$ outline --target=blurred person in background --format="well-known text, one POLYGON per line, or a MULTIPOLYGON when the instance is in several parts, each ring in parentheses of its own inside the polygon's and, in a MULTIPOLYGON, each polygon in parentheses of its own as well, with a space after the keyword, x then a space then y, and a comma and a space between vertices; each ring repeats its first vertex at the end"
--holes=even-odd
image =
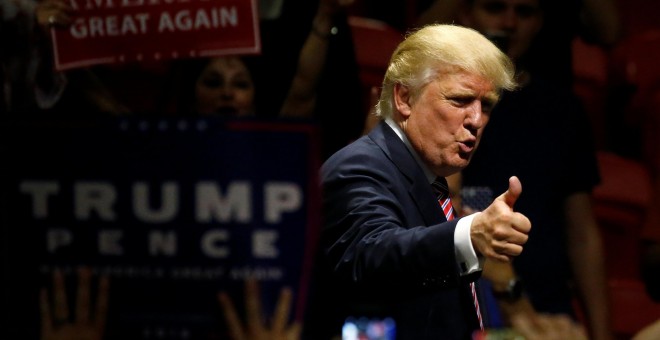
POLYGON ((521 86, 517 91, 504 94, 501 101, 493 111, 491 122, 484 133, 483 146, 475 153, 472 163, 462 173, 462 205, 479 210, 481 205, 476 198, 483 199, 485 205, 502 187, 500 181, 514 175, 526 184, 526 193, 521 197, 517 206, 534 224, 525 252, 513 261, 509 277, 503 277, 501 269, 491 274, 486 270, 483 277, 491 278, 495 292, 506 293, 511 280, 521 279, 526 296, 535 310, 541 313, 565 314, 577 319, 578 312, 574 308, 574 302, 578 300, 585 317, 585 325, 592 339, 612 339, 602 243, 599 229, 591 204, 591 192, 600 179, 591 130, 586 112, 571 88, 535 69, 530 55, 531 47, 544 24, 544 14, 541 0, 466 0, 460 8, 459 23, 476 29, 492 39, 516 62, 518 80, 521 86))

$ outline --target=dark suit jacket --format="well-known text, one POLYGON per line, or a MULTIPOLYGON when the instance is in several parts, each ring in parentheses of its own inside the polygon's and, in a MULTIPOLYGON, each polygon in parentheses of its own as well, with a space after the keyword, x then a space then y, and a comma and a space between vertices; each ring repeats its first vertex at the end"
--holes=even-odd
POLYGON ((397 327, 397 339, 470 339, 472 331, 479 327, 467 280, 460 277, 454 251, 454 232, 457 220, 447 222, 424 173, 401 140, 386 123, 381 122, 372 132, 337 152, 325 162, 322 168, 324 226, 320 236, 319 253, 315 267, 305 325, 304 338, 318 340, 340 332, 342 322, 348 316, 393 317, 397 327))

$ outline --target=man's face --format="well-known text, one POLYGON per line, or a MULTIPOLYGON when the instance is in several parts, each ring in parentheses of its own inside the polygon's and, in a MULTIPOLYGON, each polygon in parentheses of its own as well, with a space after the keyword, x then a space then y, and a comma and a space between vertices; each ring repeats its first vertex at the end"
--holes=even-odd
POLYGON ((529 48, 534 38, 542 26, 543 18, 538 0, 474 0, 472 7, 467 5, 461 10, 459 18, 462 24, 475 29, 491 39, 514 61, 518 61, 529 48))
POLYGON ((417 98, 413 99, 408 88, 398 84, 395 90, 396 104, 400 115, 400 125, 410 141, 413 147, 436 175, 445 176, 455 173, 467 166, 477 146, 484 128, 489 120, 491 110, 497 101, 498 96, 491 82, 480 76, 462 71, 442 74, 435 80, 424 87, 417 98))

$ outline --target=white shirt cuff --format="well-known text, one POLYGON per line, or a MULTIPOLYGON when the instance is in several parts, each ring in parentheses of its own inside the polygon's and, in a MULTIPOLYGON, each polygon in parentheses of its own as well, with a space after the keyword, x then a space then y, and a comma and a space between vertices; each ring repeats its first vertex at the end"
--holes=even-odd
POLYGON ((482 258, 478 257, 472 245, 470 235, 470 230, 472 222, 475 216, 481 212, 477 212, 459 219, 454 234, 455 254, 460 270, 460 274, 461 276, 473 273, 474 272, 482 270, 483 260, 482 258))

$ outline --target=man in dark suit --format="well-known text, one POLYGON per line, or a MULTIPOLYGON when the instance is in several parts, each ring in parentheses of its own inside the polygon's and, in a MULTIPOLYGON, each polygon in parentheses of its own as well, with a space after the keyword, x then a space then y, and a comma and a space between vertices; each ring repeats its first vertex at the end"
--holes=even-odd
POLYGON ((474 331, 481 328, 477 308, 471 292, 471 284, 480 276, 482 261, 487 258, 506 262, 521 252, 532 224, 525 216, 513 211, 513 205, 523 189, 517 177, 510 178, 508 188, 483 212, 454 219, 441 208, 431 184, 459 171, 467 166, 501 92, 515 88, 514 68, 508 57, 482 35, 471 29, 449 25, 429 25, 411 34, 399 45, 392 56, 376 112, 383 119, 371 132, 331 156, 322 167, 324 225, 320 237, 319 250, 305 323, 304 338, 318 340, 338 335, 346 317, 392 318, 396 324, 397 339, 470 339, 474 331))

